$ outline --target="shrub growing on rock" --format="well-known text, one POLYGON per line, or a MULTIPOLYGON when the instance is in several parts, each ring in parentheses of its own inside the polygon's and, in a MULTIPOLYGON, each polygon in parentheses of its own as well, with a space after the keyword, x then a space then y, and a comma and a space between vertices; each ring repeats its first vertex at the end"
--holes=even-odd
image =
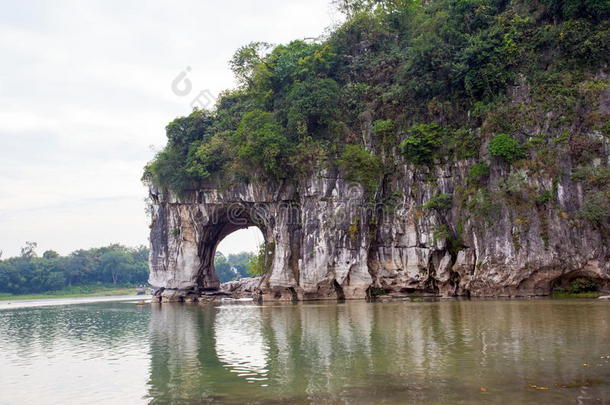
POLYGON ((430 165, 434 163, 434 159, 440 148, 443 137, 446 131, 435 122, 430 124, 422 124, 413 126, 407 130, 407 137, 400 145, 400 150, 407 161, 420 165, 430 165))
POLYGON ((591 222, 599 223, 610 220, 610 189, 605 191, 600 191, 589 193, 586 195, 584 203, 578 214, 582 218, 591 222))
POLYGON ((433 209, 439 211, 447 210, 451 207, 452 203, 452 196, 446 193, 442 193, 432 198, 422 205, 424 209, 433 209))
POLYGON ((580 293, 589 292, 593 292, 597 291, 599 286, 597 280, 592 278, 586 277, 578 277, 570 282, 568 288, 568 292, 576 294, 580 293))
POLYGON ((468 181, 472 183, 479 183, 483 181, 489 174, 489 167, 485 162, 480 162, 470 167, 468 175, 468 181))
POLYGON ((525 151, 523 146, 509 134, 498 134, 491 139, 489 145, 489 151, 492 156, 502 159, 509 163, 511 163, 525 157, 525 151))
POLYGON ((361 184, 368 193, 373 193, 379 181, 382 170, 382 165, 379 158, 358 145, 347 145, 338 160, 339 166, 346 174, 347 179, 361 184))

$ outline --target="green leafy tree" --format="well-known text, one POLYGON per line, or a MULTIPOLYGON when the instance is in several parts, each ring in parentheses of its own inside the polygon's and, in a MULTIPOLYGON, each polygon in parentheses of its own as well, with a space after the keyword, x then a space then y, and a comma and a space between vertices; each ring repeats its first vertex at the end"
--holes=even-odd
POLYGON ((490 171, 489 167, 486 163, 480 162, 470 167, 468 175, 468 179, 469 183, 473 183, 475 184, 480 183, 489 176, 490 171))
POLYGON ((238 252, 240 253, 230 254, 227 256, 227 260, 234 270, 238 273, 239 277, 249 277, 248 266, 249 261, 255 254, 251 252, 238 252))
POLYGON ((513 162, 524 157, 525 157, 525 149, 518 141, 508 134, 498 134, 491 139, 489 145, 489 152, 491 156, 497 157, 502 159, 509 163, 513 162))
POLYGON ((258 110, 254 110, 244 115, 241 121, 233 139, 237 147, 237 155, 240 160, 245 173, 262 169, 265 174, 275 178, 279 178, 285 175, 286 162, 290 152, 290 144, 287 139, 282 133, 282 129, 276 121, 271 113, 258 110))
POLYGON ((285 94, 291 84, 297 81, 304 81, 328 74, 332 68, 332 64, 335 56, 328 47, 321 44, 298 40, 293 41, 286 45, 280 45, 276 47, 265 61, 267 71, 261 77, 259 84, 269 87, 271 91, 280 95, 285 94))
POLYGON ((251 252, 243 252, 232 254, 226 256, 220 252, 216 252, 215 259, 215 270, 221 282, 226 282, 237 279, 251 276, 249 269, 251 259, 257 255, 251 252))
POLYGON ((453 198, 450 194, 442 193, 435 196, 422 205, 424 209, 432 209, 441 212, 447 210, 451 207, 453 198))
POLYGON ((105 275, 111 279, 113 285, 117 284, 123 274, 130 269, 133 264, 133 259, 127 252, 115 251, 110 251, 101 255, 100 260, 100 268, 105 275))
POLYGON ((256 41, 258 42, 252 42, 238 49, 233 56, 230 62, 231 69, 240 83, 244 85, 253 85, 257 70, 264 69, 264 58, 267 52, 271 47, 270 43, 256 41))
POLYGON ((214 121, 213 114, 205 110, 197 110, 185 117, 179 117, 167 125, 166 130, 166 135, 168 139, 168 144, 174 147, 180 152, 185 155, 192 143, 198 140, 202 140, 211 136, 211 132, 214 121))
POLYGON ((40 258, 29 255, 10 258, 0 261, 0 291, 14 294, 41 293, 72 287, 103 284, 124 285, 136 285, 146 283, 148 278, 148 248, 142 246, 131 249, 117 244, 99 248, 76 251, 67 256, 62 256, 51 250, 46 251, 40 258))
POLYGON ((269 269, 271 265, 271 261, 273 254, 273 250, 266 243, 262 243, 259 247, 258 253, 250 258, 247 265, 249 273, 257 276, 266 274, 269 269))
POLYGON ((353 17, 359 13, 376 12, 374 11, 385 13, 407 8, 415 7, 426 3, 426 0, 333 0, 332 4, 340 11, 347 15, 349 17, 353 17))
POLYGON ((37 257, 35 250, 37 248, 37 244, 38 243, 34 242, 27 241, 25 246, 21 248, 21 257, 25 259, 32 259, 37 257))
POLYGON ((96 275, 97 271, 96 266, 98 262, 98 258, 95 251, 91 250, 84 250, 80 249, 71 253, 68 257, 64 267, 64 272, 68 281, 68 285, 78 285, 88 281, 99 281, 99 276, 96 275))
MULTIPOLYGON (((544 122, 550 135, 533 155, 529 170, 541 170, 556 177, 560 168, 547 162, 553 155, 572 160, 572 167, 587 164, 594 158, 605 159, 599 141, 587 140, 585 134, 608 133, 605 114, 596 111, 605 85, 601 79, 594 79, 608 67, 610 51, 609 1, 605 0, 343 0, 334 2, 347 17, 345 22, 320 39, 298 40, 272 47, 256 41, 237 50, 230 64, 240 84, 239 88, 221 93, 214 111, 197 111, 173 121, 167 128, 168 144, 145 169, 145 179, 184 196, 214 181, 230 184, 256 177, 271 181, 294 181, 326 168, 339 166, 348 177, 374 191, 378 183, 377 163, 397 164, 394 154, 400 136, 399 150, 405 162, 430 166, 463 160, 480 161, 481 146, 493 133, 502 135, 491 139, 489 155, 511 163, 526 156, 527 150, 508 134, 528 134, 537 122, 544 122), (364 139, 368 148, 360 150, 344 146, 357 144, 364 139), (590 88, 592 80, 601 84, 590 88), (562 132, 570 133, 566 140, 562 132)), ((468 205, 492 211, 487 185, 488 169, 474 165, 465 185, 472 196, 461 196, 468 205)), ((604 218, 604 187, 588 191, 592 199, 581 210, 582 217, 604 218)), ((375 193, 374 199, 387 198, 387 193, 375 193)), ((70 283, 86 275, 67 276, 70 283)))
POLYGON ((51 291, 60 290, 66 286, 66 278, 63 272, 55 271, 57 272, 50 272, 47 277, 44 291, 51 291))
POLYGON ((590 19, 596 21, 601 21, 610 16, 610 3, 606 0, 542 0, 542 3, 546 5, 548 14, 553 17, 561 19, 584 18, 590 19))
POLYGON ((421 124, 413 126, 408 130, 406 138, 401 142, 400 147, 402 154, 407 161, 420 165, 429 165, 433 164, 438 151, 439 151, 446 131, 436 123, 430 124, 421 124))
POLYGON ((315 78, 310 80, 296 82, 291 88, 286 98, 287 110, 287 126, 290 133, 302 138, 307 135, 314 135, 323 136, 327 134, 327 130, 333 128, 338 114, 338 105, 339 86, 333 79, 325 78, 315 78))
POLYGON ((43 258, 46 259, 51 259, 58 258, 59 256, 59 255, 56 251, 52 250, 48 250, 43 253, 43 258))
POLYGON ((380 181, 383 170, 381 160, 375 155, 369 152, 363 148, 357 145, 346 145, 344 150, 338 160, 339 167, 346 173, 347 180, 360 183, 369 195, 373 194, 380 181))
POLYGON ((610 223, 610 188, 606 189, 608 190, 591 192, 587 193, 583 206, 578 213, 580 217, 592 222, 601 224, 605 222, 610 223))
POLYGON ((203 110, 196 110, 188 116, 177 118, 165 127, 168 140, 167 146, 155 156, 155 159, 146 166, 142 180, 149 180, 158 185, 162 185, 179 193, 190 188, 194 182, 198 181, 207 176, 195 166, 195 154, 200 142, 207 140, 211 137, 214 120, 210 112, 203 110))
POLYGON ((212 174, 222 171, 230 161, 234 152, 234 148, 230 140, 233 133, 229 130, 215 135, 207 142, 200 142, 196 148, 194 154, 194 158, 190 161, 188 171, 192 174, 202 179, 208 177, 212 174))
POLYGON ((216 252, 215 256, 214 265, 215 270, 218 277, 221 283, 222 283, 234 280, 237 278, 225 256, 220 252, 216 252))

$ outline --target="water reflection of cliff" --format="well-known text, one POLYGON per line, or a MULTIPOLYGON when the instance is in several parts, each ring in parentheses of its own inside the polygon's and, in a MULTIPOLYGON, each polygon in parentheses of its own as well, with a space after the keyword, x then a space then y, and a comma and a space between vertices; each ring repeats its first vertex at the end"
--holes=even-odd
POLYGON ((269 348, 263 334, 263 323, 261 317, 260 307, 238 306, 229 305, 218 308, 215 319, 214 331, 215 347, 218 358, 225 368, 251 383, 267 380, 269 352, 269 348))
MULTIPOLYGON (((171 304, 153 308, 151 323, 151 349, 152 363, 149 393, 154 402, 195 402, 209 400, 224 402, 243 402, 276 400, 297 403, 331 402, 366 403, 382 398, 392 401, 418 403, 448 403, 468 398, 471 403, 487 403, 478 390, 482 387, 516 403, 532 401, 529 385, 552 386, 553 390, 535 392, 539 401, 574 402, 578 392, 571 388, 586 385, 595 380, 595 372, 580 366, 584 363, 599 361, 601 354, 610 355, 609 326, 607 309, 592 302, 588 308, 548 301, 532 302, 464 302, 373 304, 354 302, 341 305, 320 303, 291 305, 202 307, 171 304)), ((590 389, 601 398, 607 385, 591 385, 590 389)))

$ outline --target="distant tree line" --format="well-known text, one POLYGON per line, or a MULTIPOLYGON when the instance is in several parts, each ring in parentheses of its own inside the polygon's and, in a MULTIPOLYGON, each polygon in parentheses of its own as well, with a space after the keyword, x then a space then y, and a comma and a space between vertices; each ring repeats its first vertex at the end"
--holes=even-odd
POLYGON ((148 264, 149 248, 142 246, 131 248, 117 244, 85 250, 77 250, 66 256, 62 256, 52 250, 46 250, 40 258, 36 252, 37 244, 33 242, 27 242, 21 250, 20 256, 0 260, 0 292, 17 294, 38 293, 60 290, 75 286, 84 286, 98 284, 120 286, 136 285, 147 283, 149 273, 148 264))
MULTIPOLYGON (((132 248, 117 244, 85 250, 81 249, 64 256, 53 250, 47 250, 40 256, 36 253, 37 243, 27 241, 21 249, 20 256, 3 259, 0 252, 0 293, 25 294, 50 292, 78 286, 104 285, 127 286, 147 284, 149 273, 148 263, 149 249, 144 246, 132 248)), ((217 251, 215 258, 215 268, 221 282, 226 282, 263 273, 261 265, 260 253, 246 252, 226 255, 217 251)))
POLYGON ((242 252, 234 254, 230 254, 226 256, 220 252, 216 252, 215 261, 215 270, 221 282, 226 282, 252 276, 253 275, 252 266, 253 258, 257 257, 256 253, 248 252, 242 252))

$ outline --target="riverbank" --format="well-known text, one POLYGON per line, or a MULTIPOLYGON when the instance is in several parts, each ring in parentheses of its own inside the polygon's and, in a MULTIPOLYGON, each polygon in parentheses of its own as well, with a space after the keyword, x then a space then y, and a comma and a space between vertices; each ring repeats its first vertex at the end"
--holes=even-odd
POLYGON ((18 294, 0 293, 0 301, 13 301, 26 300, 62 298, 73 298, 98 297, 117 296, 136 295, 136 287, 120 287, 98 286, 80 286, 67 289, 37 294, 18 294))
POLYGON ((598 298, 604 295, 608 295, 601 292, 581 292, 577 293, 567 292, 561 292, 557 291, 559 292, 553 292, 551 296, 551 298, 598 298))

